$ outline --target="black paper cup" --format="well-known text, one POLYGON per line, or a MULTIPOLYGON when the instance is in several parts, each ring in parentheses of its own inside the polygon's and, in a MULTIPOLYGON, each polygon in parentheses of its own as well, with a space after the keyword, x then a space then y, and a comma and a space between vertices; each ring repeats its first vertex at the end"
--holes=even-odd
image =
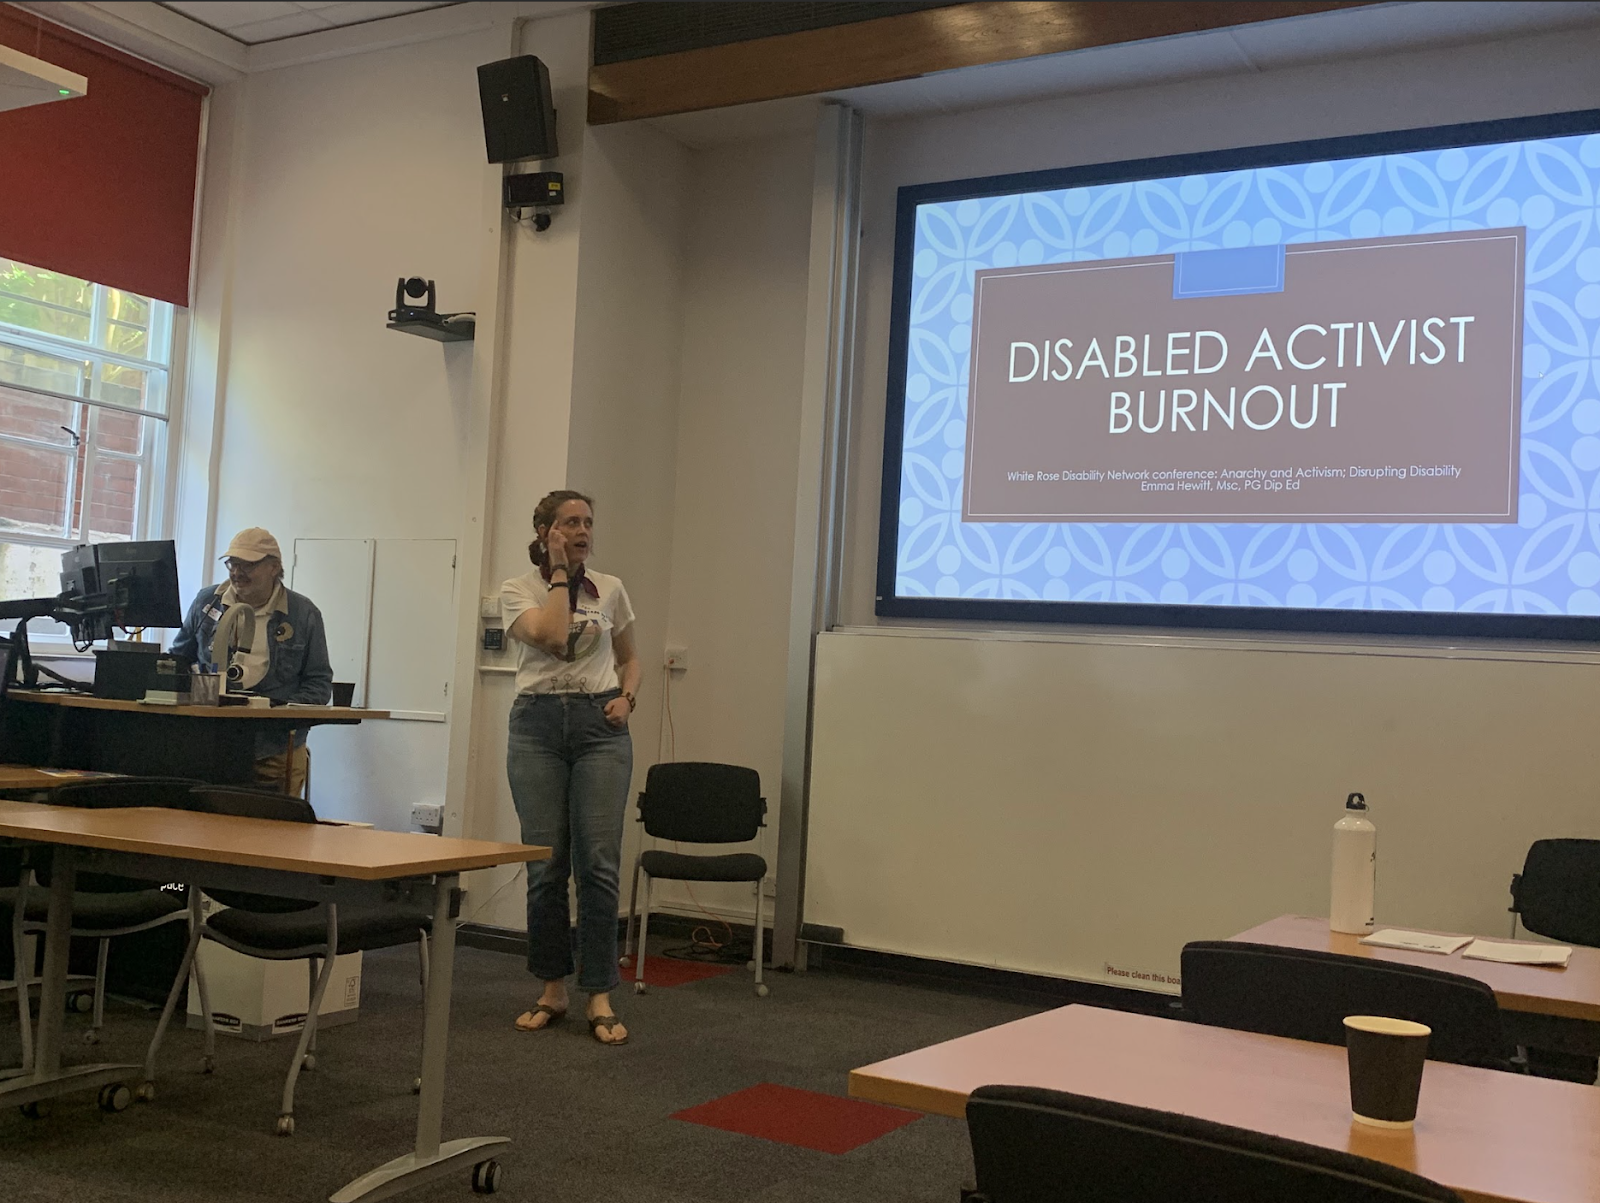
POLYGON ((332 702, 333 706, 349 707, 352 702, 355 684, 350 682, 336 682, 332 686, 332 702))
POLYGON ((1357 1122, 1383 1128, 1410 1128, 1415 1120, 1422 1076, 1431 1029, 1423 1024, 1393 1018, 1360 1015, 1344 1017, 1352 1113, 1357 1122))

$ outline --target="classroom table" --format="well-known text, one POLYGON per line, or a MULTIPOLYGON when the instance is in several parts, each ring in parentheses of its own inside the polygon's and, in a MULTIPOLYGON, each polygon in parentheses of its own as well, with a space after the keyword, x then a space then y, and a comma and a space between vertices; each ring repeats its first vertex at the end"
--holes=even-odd
MULTIPOLYGON (((1459 950, 1449 955, 1360 944, 1361 936, 1331 932, 1327 918, 1284 915, 1231 937, 1236 941, 1329 952, 1445 971, 1479 980, 1491 988, 1504 1015, 1508 1033, 1515 1043, 1594 1057, 1600 1050, 1600 949, 1574 945, 1567 967, 1516 965, 1464 958, 1459 950)), ((1420 931, 1397 924, 1379 925, 1420 931)))
POLYGON ((331 706, 205 706, 163 705, 76 693, 14 689, 7 692, 0 727, 6 759, 46 767, 73 768, 140 775, 190 777, 213 784, 254 784, 258 732, 267 731, 286 748, 291 732, 325 724, 353 725, 365 719, 388 719, 389 711, 331 706))
POLYGON ((1183 1114, 1378 1160, 1450 1186, 1469 1203, 1595 1203, 1600 1197, 1600 1090, 1576 1084, 1432 1061, 1425 1065, 1417 1123, 1409 1132, 1377 1129, 1352 1121, 1344 1048, 1211 1027, 1166 1018, 1074 1005, 1033 1016, 851 1071, 848 1086, 851 1097, 947 1116, 964 1117, 967 1096, 987 1083, 1041 1087, 1183 1114))
POLYGON ((50 846, 53 858, 34 1068, 31 1074, 0 1082, 0 1102, 22 1105, 80 1090, 95 1089, 143 1074, 143 1065, 103 1063, 62 1067, 61 1058, 68 942, 75 877, 85 871, 353 905, 397 905, 418 889, 431 896, 435 915, 424 1016, 421 1083, 414 1149, 346 1185, 330 1197, 334 1203, 383 1198, 451 1170, 488 1160, 483 1150, 508 1142, 507 1137, 470 1137, 441 1142, 443 1091, 460 872, 550 857, 549 848, 321 824, 300 824, 155 808, 85 809, 0 800, 0 841, 50 846))
POLYGON ((51 789, 88 780, 96 780, 116 775, 69 769, 50 769, 24 765, 0 764, 0 791, 23 790, 35 791, 51 789))

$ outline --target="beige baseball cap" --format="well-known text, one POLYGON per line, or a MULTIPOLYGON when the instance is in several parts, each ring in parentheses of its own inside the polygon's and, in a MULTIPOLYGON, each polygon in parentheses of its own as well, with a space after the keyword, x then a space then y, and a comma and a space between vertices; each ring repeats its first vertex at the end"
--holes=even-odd
POLYGON ((234 558, 253 563, 268 557, 282 558, 278 541, 264 528, 254 527, 242 530, 233 537, 222 559, 234 558))

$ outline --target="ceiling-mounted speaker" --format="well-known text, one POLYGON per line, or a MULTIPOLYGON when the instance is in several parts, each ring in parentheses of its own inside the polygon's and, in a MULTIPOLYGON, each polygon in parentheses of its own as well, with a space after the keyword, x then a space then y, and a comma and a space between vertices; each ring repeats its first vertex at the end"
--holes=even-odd
POLYGON ((558 154, 555 109, 552 102, 549 74, 544 64, 536 56, 526 55, 482 65, 477 68, 488 161, 492 163, 553 157, 558 154))

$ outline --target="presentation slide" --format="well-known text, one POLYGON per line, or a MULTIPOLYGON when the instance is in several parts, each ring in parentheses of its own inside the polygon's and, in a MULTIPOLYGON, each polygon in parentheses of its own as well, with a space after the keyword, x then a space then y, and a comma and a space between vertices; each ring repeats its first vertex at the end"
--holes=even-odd
POLYGON ((1600 197, 1600 132, 1600 113, 1512 122, 926 186, 901 190, 879 594, 882 614, 1521 635, 1600 637, 1600 197))

